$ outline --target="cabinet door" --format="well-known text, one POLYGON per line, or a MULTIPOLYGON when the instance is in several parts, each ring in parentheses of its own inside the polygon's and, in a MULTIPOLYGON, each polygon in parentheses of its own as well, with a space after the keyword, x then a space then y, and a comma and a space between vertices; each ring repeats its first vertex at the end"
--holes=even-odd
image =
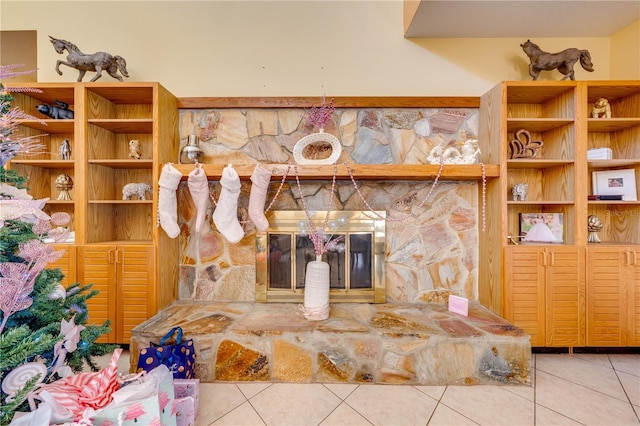
POLYGON ((627 269, 627 281, 629 284, 630 296, 629 298, 631 311, 630 314, 631 322, 630 327, 631 327, 629 346, 640 346, 640 249, 636 246, 628 251, 631 263, 627 269))
POLYGON ((115 262, 116 250, 116 246, 105 246, 91 245, 78 247, 78 280, 84 284, 93 284, 92 289, 99 290, 98 294, 87 301, 87 307, 89 311, 89 323, 99 325, 103 324, 107 319, 111 320, 111 332, 99 338, 97 342, 116 342, 116 334, 117 329, 115 296, 117 291, 116 282, 116 266, 115 262))
POLYGON ((522 329, 531 336, 531 346, 545 346, 545 305, 544 301, 545 273, 545 268, 543 264, 544 249, 540 247, 508 246, 506 250, 506 278, 505 282, 503 314, 505 318, 516 326, 522 329))
POLYGON ((571 347, 576 346, 584 346, 585 338, 585 295, 584 250, 575 246, 545 247, 543 260, 546 270, 545 306, 546 326, 545 344, 552 347, 565 346, 571 347))
POLYGON ((627 300, 626 272, 628 257, 625 249, 619 246, 588 247, 588 260, 587 273, 588 277, 587 312, 587 345, 592 346, 622 346, 625 341, 624 330, 626 329, 627 315, 623 306, 631 307, 627 300))
POLYGON ((75 245, 65 244, 55 244, 54 247, 56 251, 63 250, 64 252, 63 256, 56 261, 49 264, 46 268, 52 269, 59 268, 64 276, 61 284, 66 287, 77 282, 76 265, 76 251, 77 249, 75 245))
POLYGON ((129 343, 132 329, 155 314, 157 310, 155 288, 155 275, 156 267, 154 246, 144 245, 139 246, 131 245, 117 247, 116 255, 118 282, 117 304, 118 320, 118 326, 117 343, 129 343))

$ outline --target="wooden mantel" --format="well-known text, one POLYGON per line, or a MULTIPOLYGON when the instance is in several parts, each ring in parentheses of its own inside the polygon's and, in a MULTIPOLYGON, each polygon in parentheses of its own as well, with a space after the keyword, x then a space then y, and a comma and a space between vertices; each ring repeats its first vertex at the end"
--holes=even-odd
MULTIPOLYGON (((334 108, 480 108, 480 97, 399 97, 395 96, 383 97, 333 97, 327 96, 326 100, 333 100, 334 108)), ((308 108, 321 106, 322 97, 183 97, 178 99, 178 109, 235 108, 308 108)))
MULTIPOLYGON (((432 165, 412 164, 408 165, 384 164, 348 164, 355 180, 433 180, 437 175, 441 165, 432 165)), ((296 166, 284 164, 261 164, 272 171, 272 180, 279 180, 286 173, 289 180, 296 178, 295 168, 297 168, 299 178, 303 180, 332 180, 334 173, 334 165, 300 165, 296 166)), ((482 180, 482 164, 462 165, 444 164, 440 180, 482 180)), ((203 164, 202 166, 209 180, 217 180, 221 177, 222 171, 226 164, 203 164)), ((241 180, 249 180, 257 164, 239 164, 232 165, 239 175, 241 180)), ((351 180, 347 166, 343 164, 337 164, 336 180, 351 180)), ((494 164, 484 165, 486 178, 494 178, 499 176, 499 166, 494 164)), ((185 180, 195 166, 190 164, 176 164, 175 166, 182 174, 185 180)))

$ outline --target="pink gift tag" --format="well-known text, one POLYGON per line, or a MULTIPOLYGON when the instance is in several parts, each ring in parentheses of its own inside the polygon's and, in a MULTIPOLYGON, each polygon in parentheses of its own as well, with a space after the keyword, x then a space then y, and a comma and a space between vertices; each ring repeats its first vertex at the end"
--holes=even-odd
POLYGON ((449 311, 465 316, 468 316, 468 299, 466 298, 453 295, 449 295, 449 305, 448 307, 449 311))

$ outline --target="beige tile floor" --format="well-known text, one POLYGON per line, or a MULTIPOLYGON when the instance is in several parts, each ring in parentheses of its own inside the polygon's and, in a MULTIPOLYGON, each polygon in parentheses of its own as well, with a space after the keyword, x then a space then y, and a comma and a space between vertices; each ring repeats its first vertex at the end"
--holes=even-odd
MULTIPOLYGON (((640 425, 640 354, 534 354, 532 362, 532 386, 426 386, 323 384, 255 383, 201 383, 200 410, 195 426, 216 425, 242 426, 247 425, 269 425, 278 426, 301 425, 389 425, 393 426, 430 425, 640 425)), ((128 356, 124 355, 119 364, 124 371, 128 367, 128 356)))

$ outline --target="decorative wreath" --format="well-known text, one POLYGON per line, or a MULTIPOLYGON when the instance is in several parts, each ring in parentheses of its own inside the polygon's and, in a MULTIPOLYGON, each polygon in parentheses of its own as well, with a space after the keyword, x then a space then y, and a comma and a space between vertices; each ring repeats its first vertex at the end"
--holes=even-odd
POLYGON ((336 163, 340 156, 342 149, 339 140, 331 134, 320 131, 320 132, 310 134, 300 139, 293 148, 293 156, 296 164, 310 164, 308 165, 332 164, 336 163), (310 158, 309 154, 310 150, 306 149, 317 142, 325 142, 331 150, 330 155, 324 158, 310 158))

